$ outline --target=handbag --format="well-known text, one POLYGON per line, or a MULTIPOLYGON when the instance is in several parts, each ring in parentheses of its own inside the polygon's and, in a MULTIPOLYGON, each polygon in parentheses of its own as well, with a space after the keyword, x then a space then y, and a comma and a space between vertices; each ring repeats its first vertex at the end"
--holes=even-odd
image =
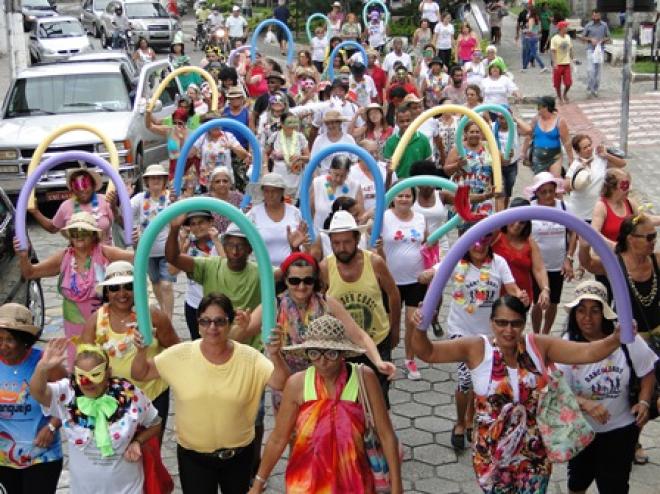
POLYGON ((364 381, 364 365, 360 363, 357 367, 358 381, 358 389, 359 401, 361 402, 365 418, 364 446, 372 473, 374 481, 375 492, 380 493, 389 493, 391 489, 389 474, 389 468, 377 433, 369 400, 364 381))
MULTIPOLYGON (((628 389, 628 397, 630 405, 633 406, 639 402, 639 394, 641 390, 641 379, 636 375, 629 352, 626 344, 622 344, 621 348, 625 356, 627 364, 630 370, 630 375, 628 389)), ((649 403, 649 420, 653 420, 659 416, 657 404, 658 400, 658 388, 655 384, 653 393, 649 403)), ((656 361, 655 371, 656 375, 658 371, 658 365, 656 361)))
POLYGON ((160 449, 160 445, 158 435, 156 435, 147 440, 142 446, 144 478, 143 491, 144 494, 171 494, 174 490, 174 482, 167 469, 163 464, 160 449))
POLYGON ((440 262, 440 257, 439 246, 436 242, 435 244, 431 245, 426 244, 421 248, 420 253, 422 257, 424 269, 428 269, 433 268, 436 264, 440 262))
POLYGON ((549 460, 554 463, 566 462, 575 457, 594 440, 595 434, 592 428, 583 415, 573 391, 564 379, 562 373, 551 363, 548 368, 538 350, 534 336, 530 335, 529 341, 542 367, 542 374, 546 384, 540 393, 536 416, 538 426, 549 460))

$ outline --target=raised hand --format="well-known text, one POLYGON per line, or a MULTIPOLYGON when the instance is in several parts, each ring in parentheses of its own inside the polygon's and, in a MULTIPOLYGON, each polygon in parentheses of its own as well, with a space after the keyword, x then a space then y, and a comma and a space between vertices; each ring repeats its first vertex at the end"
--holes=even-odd
POLYGON ((50 370, 64 365, 67 359, 67 347, 70 341, 66 338, 57 338, 49 341, 42 355, 39 365, 46 370, 50 370))

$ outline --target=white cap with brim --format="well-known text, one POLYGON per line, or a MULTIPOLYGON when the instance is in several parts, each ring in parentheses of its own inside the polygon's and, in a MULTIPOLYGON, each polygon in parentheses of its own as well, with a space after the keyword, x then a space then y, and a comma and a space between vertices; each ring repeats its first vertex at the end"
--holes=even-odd
POLYGON ((575 290, 575 298, 571 302, 564 304, 565 311, 569 312, 583 300, 592 300, 600 302, 602 305, 603 316, 607 319, 612 320, 617 319, 617 315, 612 309, 607 302, 608 296, 607 290, 603 284, 594 280, 590 280, 580 283, 575 290))
POLYGON ((341 210, 334 213, 328 229, 320 229, 320 231, 329 235, 335 233, 339 233, 353 231, 357 231, 363 233, 368 229, 368 225, 357 225, 355 219, 351 213, 347 211, 341 210))
POLYGON ((224 241, 226 237, 230 236, 242 238, 247 238, 246 234, 242 232, 238 226, 234 223, 233 222, 228 225, 227 230, 223 233, 222 238, 223 242, 224 241))

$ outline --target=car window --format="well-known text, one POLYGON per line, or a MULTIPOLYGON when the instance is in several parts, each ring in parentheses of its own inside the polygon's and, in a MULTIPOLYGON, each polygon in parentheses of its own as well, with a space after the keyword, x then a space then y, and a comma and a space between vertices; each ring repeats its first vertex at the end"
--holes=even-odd
POLYGON ((106 111, 110 112, 119 111, 131 111, 131 102, 121 74, 118 72, 98 74, 71 74, 46 77, 24 78, 16 80, 11 90, 4 118, 13 118, 34 115, 48 115, 106 111))
POLYGON ((23 7, 28 8, 40 8, 44 9, 45 8, 52 9, 52 7, 48 0, 23 0, 22 5, 23 7))
POLYGON ((111 0, 93 0, 94 10, 98 11, 100 10, 104 10, 108 4, 111 0))
POLYGON ((42 39, 51 39, 84 36, 82 27, 78 21, 70 20, 71 21, 66 21, 42 23, 39 26, 38 37, 42 39))
POLYGON ((126 14, 128 18, 152 18, 169 17, 167 12, 158 2, 148 3, 125 3, 126 14))
MULTIPOLYGON (((153 69, 147 74, 144 86, 142 92, 142 97, 149 101, 152 95, 161 82, 171 71, 169 68, 162 68, 153 69)), ((168 85, 159 98, 162 103, 163 107, 169 106, 174 104, 179 91, 176 80, 172 80, 168 85)))
POLYGON ((110 1, 106 6, 106 13, 110 14, 114 14, 115 9, 119 7, 121 7, 121 3, 120 3, 116 1, 110 1))

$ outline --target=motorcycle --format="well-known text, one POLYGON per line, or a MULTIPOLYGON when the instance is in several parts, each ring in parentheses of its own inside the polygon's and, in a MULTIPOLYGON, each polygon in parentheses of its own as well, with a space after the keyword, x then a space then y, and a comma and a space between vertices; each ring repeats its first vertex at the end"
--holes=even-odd
POLYGON ((133 32, 131 28, 127 29, 116 29, 115 33, 117 33, 116 38, 114 35, 109 49, 116 50, 125 50, 130 56, 135 50, 135 43, 133 39, 133 32))
POLYGON ((195 38, 194 49, 203 49, 207 46, 208 42, 208 31, 209 27, 208 22, 198 22, 197 25, 196 34, 195 38))

